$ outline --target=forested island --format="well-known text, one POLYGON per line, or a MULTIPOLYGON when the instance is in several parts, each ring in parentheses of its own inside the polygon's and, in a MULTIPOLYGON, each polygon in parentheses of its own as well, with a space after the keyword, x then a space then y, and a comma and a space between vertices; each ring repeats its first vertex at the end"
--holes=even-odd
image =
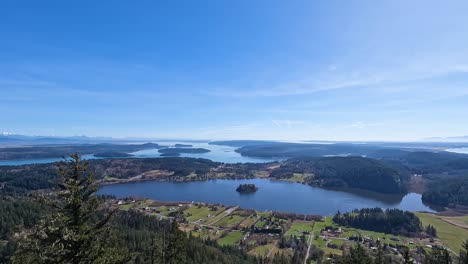
POLYGON ((190 148, 194 146, 190 144, 182 144, 178 143, 174 145, 174 147, 179 148, 190 148))
POLYGON ((257 191, 258 189, 259 188, 254 185, 256 184, 240 184, 236 189, 237 192, 242 193, 253 193, 257 191))
POLYGON ((171 152, 167 153, 162 153, 161 152, 160 157, 177 157, 181 156, 181 154, 177 152, 171 152))
POLYGON ((132 157, 133 155, 128 153, 118 152, 101 152, 93 155, 93 156, 103 158, 119 158, 132 157))
POLYGON ((183 154, 181 153, 194 154, 206 153, 210 152, 210 150, 202 148, 193 148, 179 147, 176 147, 172 148, 167 148, 159 149, 158 152, 165 155, 169 155, 173 156, 183 154))
POLYGON ((157 144, 153 143, 147 143, 143 144, 90 144, 68 145, 23 146, 21 147, 6 147, 0 148, 0 160, 30 159, 65 157, 75 152, 83 155, 87 154, 110 153, 129 153, 147 149, 157 149, 161 147, 157 144))

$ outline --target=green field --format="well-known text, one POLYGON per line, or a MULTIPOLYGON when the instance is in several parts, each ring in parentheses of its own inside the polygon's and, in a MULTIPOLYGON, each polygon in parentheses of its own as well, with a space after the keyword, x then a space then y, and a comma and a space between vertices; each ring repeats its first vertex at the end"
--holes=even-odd
POLYGON ((228 215, 220 220, 214 224, 214 226, 221 227, 234 227, 246 218, 238 215, 228 215))
POLYGON ((310 177, 314 174, 310 174, 306 173, 308 174, 297 173, 293 173, 293 176, 290 178, 285 179, 288 181, 294 182, 303 183, 305 179, 310 177))
MULTIPOLYGON (((212 225, 210 224, 214 223, 220 219, 224 218, 226 215, 225 211, 227 210, 221 210, 221 212, 216 215, 216 216, 212 218, 206 219, 205 224, 212 225)), ((224 207, 223 209, 225 209, 224 207)))
POLYGON ((126 211, 127 211, 135 205, 132 203, 128 203, 130 204, 124 204, 119 206, 120 209, 126 211))
POLYGON ((302 235, 303 232, 312 232, 314 228, 314 224, 313 222, 295 221, 288 230, 285 235, 288 236, 293 236, 293 235, 298 237, 302 235))
MULTIPOLYGON (((342 240, 352 236, 358 236, 369 237, 374 240, 387 241, 384 243, 388 243, 398 245, 402 245, 406 246, 410 248, 415 248, 417 244, 409 244, 409 242, 423 242, 418 240, 402 236, 396 236, 389 234, 353 228, 343 227, 342 226, 343 232, 340 237, 341 239, 330 237, 328 239, 331 243, 340 246, 344 243, 349 244, 354 244, 355 242, 346 240, 342 240), (393 239, 398 239, 399 241, 390 240, 393 239)), ((323 249, 326 254, 330 253, 335 254, 341 255, 342 254, 341 250, 329 248, 326 246, 327 242, 321 237, 316 237, 321 235, 320 232, 323 228, 324 230, 326 226, 330 226, 335 228, 340 227, 332 222, 332 218, 328 217, 322 222, 316 222, 314 226, 313 232, 314 236, 314 245, 323 249)))
POLYGON ((236 245, 244 236, 244 234, 242 232, 238 231, 233 231, 231 232, 230 232, 225 236, 217 240, 218 244, 223 245, 236 245))
POLYGON ((442 219, 453 223, 460 226, 461 227, 467 229, 468 227, 468 216, 459 216, 457 217, 443 217, 442 219))
POLYGON ((172 212, 176 211, 177 209, 178 211, 178 207, 172 206, 161 206, 157 208, 157 209, 162 215, 167 216, 172 212))
POLYGON ((146 200, 138 202, 138 207, 143 208, 151 206, 154 202, 154 201, 147 199, 149 200, 146 200))
POLYGON ((121 179, 114 177, 106 175, 104 178, 105 181, 117 181, 121 180, 121 179))
POLYGON ((275 245, 271 244, 267 244, 265 245, 259 246, 255 248, 250 251, 249 250, 249 254, 259 256, 266 256, 270 251, 275 249, 276 247, 275 245))
POLYGON ((304 174, 298 173, 293 173, 293 176, 290 178, 288 178, 288 181, 296 182, 300 183, 304 182, 304 178, 305 178, 304 174))
POLYGON ((269 218, 272 214, 271 212, 257 212, 257 215, 260 217, 265 217, 269 218))
POLYGON ((255 223, 257 219, 253 216, 250 216, 245 219, 245 220, 241 222, 240 227, 243 228, 249 228, 255 223))
POLYGON ((315 222, 313 230, 314 237, 316 234, 317 236, 320 235, 320 231, 326 227, 327 226, 338 227, 338 225, 334 224, 332 220, 332 218, 328 217, 327 216, 324 220, 324 221, 319 222, 315 222))
POLYGON ((265 178, 269 176, 269 172, 265 171, 253 171, 253 175, 258 178, 265 178))
POLYGON ((262 220, 258 221, 255 225, 255 227, 259 228, 260 229, 265 227, 266 226, 266 222, 262 220))
POLYGON ((186 214, 186 219, 191 222, 197 221, 197 220, 201 219, 205 220, 209 215, 213 216, 218 214, 221 211, 218 206, 216 211, 212 211, 210 207, 205 206, 201 206, 199 209, 199 206, 195 205, 191 206, 191 207, 184 211, 185 216, 186 214))
POLYGON ((437 230, 437 234, 438 238, 457 254, 460 251, 462 242, 468 238, 468 230, 461 228, 446 222, 442 220, 440 216, 428 213, 415 213, 421 220, 424 226, 433 225, 437 230))

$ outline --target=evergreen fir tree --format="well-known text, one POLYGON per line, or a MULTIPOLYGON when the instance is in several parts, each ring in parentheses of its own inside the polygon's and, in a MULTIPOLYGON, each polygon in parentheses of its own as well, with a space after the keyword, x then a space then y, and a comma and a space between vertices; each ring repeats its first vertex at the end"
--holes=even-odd
POLYGON ((466 239, 462 244, 462 250, 460 251, 459 262, 461 264, 468 264, 468 239, 466 239))
POLYGON ((182 264, 187 263, 187 245, 188 239, 183 231, 179 229, 177 222, 173 220, 169 232, 163 231, 155 245, 156 249, 155 251, 156 259, 156 263, 167 264, 182 264))
POLYGON ((124 263, 129 259, 125 254, 121 254, 122 250, 116 248, 110 243, 113 241, 108 223, 112 216, 113 212, 99 213, 99 204, 96 195, 98 186, 93 174, 89 172, 87 162, 82 162, 79 154, 73 154, 68 161, 62 163, 59 170, 59 178, 56 183, 56 191, 45 196, 43 201, 52 208, 52 213, 43 218, 19 244, 19 248, 13 259, 13 263, 67 263, 76 264, 99 263, 124 263))

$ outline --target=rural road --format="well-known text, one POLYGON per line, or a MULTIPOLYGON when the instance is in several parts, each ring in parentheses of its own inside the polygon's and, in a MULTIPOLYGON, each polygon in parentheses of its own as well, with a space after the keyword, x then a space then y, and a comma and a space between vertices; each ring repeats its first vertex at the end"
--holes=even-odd
POLYGON ((309 244, 306 255, 304 260, 304 264, 307 264, 307 260, 308 260, 310 254, 310 250, 313 243, 313 233, 309 235, 309 244))

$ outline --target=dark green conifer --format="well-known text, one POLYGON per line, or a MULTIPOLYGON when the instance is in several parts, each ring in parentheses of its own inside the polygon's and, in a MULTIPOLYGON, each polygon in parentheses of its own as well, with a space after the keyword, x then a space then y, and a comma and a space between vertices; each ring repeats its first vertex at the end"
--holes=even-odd
POLYGON ((125 263, 129 258, 123 252, 112 245, 113 240, 108 223, 114 212, 100 211, 96 194, 98 186, 93 174, 89 171, 87 162, 82 162, 79 154, 72 154, 69 159, 61 164, 55 192, 43 195, 43 202, 52 208, 52 213, 44 217, 19 244, 19 248, 13 259, 13 263, 67 263, 76 264, 97 263, 101 264, 108 263, 125 263))

